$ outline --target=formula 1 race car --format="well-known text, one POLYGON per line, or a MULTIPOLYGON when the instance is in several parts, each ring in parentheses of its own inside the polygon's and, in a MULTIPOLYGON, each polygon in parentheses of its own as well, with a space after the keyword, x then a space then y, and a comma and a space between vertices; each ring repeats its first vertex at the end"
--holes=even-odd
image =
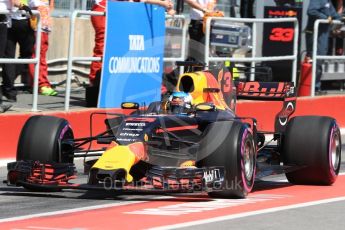
POLYGON ((296 184, 315 184, 330 185, 336 181, 341 161, 341 138, 339 128, 335 120, 331 117, 305 116, 290 118, 296 108, 295 89, 293 83, 271 82, 232 82, 232 72, 225 68, 216 70, 208 71, 186 72, 179 77, 175 91, 166 101, 153 102, 147 108, 133 102, 122 102, 122 110, 131 111, 129 115, 119 114, 105 114, 106 129, 102 133, 84 138, 75 138, 72 130, 67 120, 51 116, 31 116, 23 127, 19 140, 16 161, 8 164, 8 185, 22 186, 32 190, 54 191, 64 189, 108 189, 122 192, 131 191, 168 193, 177 192, 207 192, 211 197, 244 198, 252 189, 256 178, 284 172, 289 182, 296 184), (255 118, 239 117, 235 114, 236 99, 282 100, 283 108, 277 115, 275 121, 275 130, 271 132, 257 130, 257 122, 255 118), (83 184, 71 183, 77 176, 74 160, 77 157, 83 157, 88 180, 83 184), (265 140, 271 135, 271 140, 265 140))

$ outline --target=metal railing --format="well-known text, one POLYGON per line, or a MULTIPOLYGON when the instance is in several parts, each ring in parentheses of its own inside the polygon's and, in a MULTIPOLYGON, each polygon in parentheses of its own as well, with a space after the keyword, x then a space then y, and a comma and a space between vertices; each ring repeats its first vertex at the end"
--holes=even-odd
MULTIPOLYGON (((186 19, 184 15, 176 15, 174 16, 166 15, 166 20, 170 20, 171 19, 176 20, 180 20, 182 25, 180 28, 182 30, 181 39, 181 48, 180 55, 177 57, 164 57, 163 60, 165 62, 169 62, 184 61, 186 58, 186 53, 187 35, 188 25, 186 21, 186 19)), ((184 68, 182 65, 179 69, 180 74, 182 74, 184 70, 184 68)))
MULTIPOLYGON (((184 61, 186 57, 186 50, 187 36, 188 24, 187 24, 185 16, 181 15, 169 16, 171 15, 166 15, 166 20, 168 23, 167 29, 169 28, 173 28, 173 30, 181 30, 181 34, 179 34, 179 38, 180 48, 178 54, 179 55, 174 55, 175 53, 169 57, 165 56, 163 60, 165 61, 163 62, 169 62, 184 61), (173 21, 174 22, 169 22, 169 20, 173 21)), ((68 63, 68 58, 66 57, 67 58, 62 58, 52 59, 47 61, 48 65, 52 65, 58 63, 68 63)), ((67 71, 67 65, 66 67, 62 67, 56 68, 49 67, 49 72, 58 72, 67 71)), ((86 67, 90 67, 91 61, 75 61, 72 63, 77 63, 86 67)), ((80 72, 84 75, 87 73, 83 70, 79 69, 73 69, 73 71, 80 72)), ((181 66, 182 70, 183 72, 183 66, 182 68, 181 66)))
MULTIPOLYGON (((205 43, 205 62, 208 67, 210 61, 219 62, 230 61, 239 63, 240 62, 252 63, 252 67, 255 67, 255 62, 271 61, 293 60, 292 71, 292 82, 296 83, 297 70, 298 50, 298 41, 299 29, 298 22, 297 18, 281 18, 257 19, 235 18, 229 18, 209 17, 206 22, 205 43), (210 43, 211 25, 211 21, 218 21, 233 23, 252 23, 252 57, 245 57, 241 58, 235 57, 214 57, 210 56, 210 43), (293 54, 291 55, 278 56, 266 57, 256 57, 257 53, 257 23, 278 23, 281 22, 294 22, 294 35, 293 54)), ((253 81, 255 78, 254 74, 251 74, 250 80, 253 81)))
POLYGON ((72 12, 75 10, 88 10, 90 7, 91 9, 92 1, 93 0, 55 0, 54 8, 59 9, 66 10, 72 12))
POLYGON ((186 54, 185 50, 187 37, 187 33, 188 25, 187 25, 185 16, 181 15, 177 15, 173 16, 167 15, 166 18, 166 20, 172 19, 177 20, 175 19, 181 20, 182 25, 181 30, 182 28, 181 43, 181 49, 180 56, 178 57, 164 57, 163 61, 167 62, 184 61, 185 59, 186 54))
MULTIPOLYGON (((320 20, 316 20, 314 24, 314 31, 313 38, 312 63, 313 63, 312 67, 312 71, 311 90, 310 95, 313 96, 315 96, 316 73, 317 64, 316 64, 318 60, 345 60, 345 56, 335 56, 321 55, 317 55, 318 41, 318 37, 319 25, 322 24, 327 24, 331 23, 327 20, 325 19, 318 19, 320 20)), ((331 22, 333 23, 332 24, 340 25, 344 24, 340 21, 335 20, 331 22)))
POLYGON ((66 81, 65 102, 65 111, 68 111, 69 109, 70 100, 71 86, 72 72, 73 62, 80 61, 100 61, 103 59, 100 57, 74 57, 73 54, 74 48, 75 28, 76 18, 80 15, 100 16, 104 16, 105 14, 104 12, 84 11, 80 11, 78 10, 73 12, 71 16, 69 36, 69 43, 67 61, 68 59, 67 66, 67 76, 66 81))
MULTIPOLYGON (((35 44, 36 44, 35 51, 35 58, 28 59, 24 59, 14 58, 16 59, 10 58, 0 58, 0 63, 5 64, 33 64, 35 65, 34 72, 33 93, 33 100, 32 111, 37 111, 38 97, 38 91, 39 79, 38 81, 39 73, 40 52, 41 48, 41 20, 39 11, 33 10, 32 12, 37 18, 37 26, 35 44)), ((7 15, 11 13, 8 11, 0 11, 0 14, 4 14, 7 15)))

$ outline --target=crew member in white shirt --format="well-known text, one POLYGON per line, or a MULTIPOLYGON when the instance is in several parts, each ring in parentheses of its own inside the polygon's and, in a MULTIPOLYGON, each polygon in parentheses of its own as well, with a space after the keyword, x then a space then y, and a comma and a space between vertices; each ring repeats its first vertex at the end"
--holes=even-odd
POLYGON ((198 59, 202 62, 204 54, 203 54, 205 38, 203 30, 203 21, 204 13, 213 11, 215 6, 215 0, 184 0, 190 7, 190 19, 191 19, 188 30, 189 34, 189 49, 188 53, 189 59, 198 59))

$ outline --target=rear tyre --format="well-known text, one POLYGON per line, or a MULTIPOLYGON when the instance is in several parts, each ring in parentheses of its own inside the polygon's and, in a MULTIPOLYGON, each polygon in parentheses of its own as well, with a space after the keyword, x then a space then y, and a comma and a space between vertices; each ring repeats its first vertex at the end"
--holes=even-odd
POLYGON ((213 197, 228 198, 245 198, 252 189, 254 184, 256 165, 256 149, 252 133, 247 125, 237 121, 223 121, 210 124, 205 131, 205 135, 200 144, 200 148, 196 166, 203 167, 214 167, 219 166, 224 167, 225 171, 225 176, 222 190, 218 191, 210 192, 209 196, 213 197))
POLYGON ((283 145, 283 154, 284 165, 301 166, 301 168, 292 172, 286 173, 286 176, 289 181, 294 184, 305 184, 330 185, 334 183, 339 172, 341 161, 341 138, 339 128, 335 120, 329 117, 313 116, 305 116, 303 117, 295 117, 290 120, 287 126, 286 132, 283 145))
POLYGON ((62 141, 69 139, 72 141, 74 138, 73 132, 69 124, 65 119, 51 116, 34 116, 29 118, 22 129, 18 144, 16 161, 23 160, 29 160, 38 161, 42 163, 73 163, 73 154, 72 143, 66 144, 62 144, 62 141))

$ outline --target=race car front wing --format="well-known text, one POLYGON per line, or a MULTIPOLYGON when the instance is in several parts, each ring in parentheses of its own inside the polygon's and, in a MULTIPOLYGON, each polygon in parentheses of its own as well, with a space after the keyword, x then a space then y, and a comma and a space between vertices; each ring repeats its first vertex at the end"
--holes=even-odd
POLYGON ((209 192, 222 190, 225 173, 224 167, 210 167, 206 168, 186 167, 163 167, 155 166, 148 170, 145 177, 137 181, 133 181, 129 183, 124 180, 120 181, 115 181, 111 178, 107 178, 103 181, 98 183, 87 183, 81 184, 70 182, 72 180, 77 178, 77 173, 74 164, 70 163, 65 163, 43 164, 39 162, 29 161, 17 161, 8 164, 8 175, 5 183, 10 186, 23 186, 31 189, 44 190, 69 189, 92 190, 114 190, 120 192, 155 192, 166 193, 189 192, 209 192))

